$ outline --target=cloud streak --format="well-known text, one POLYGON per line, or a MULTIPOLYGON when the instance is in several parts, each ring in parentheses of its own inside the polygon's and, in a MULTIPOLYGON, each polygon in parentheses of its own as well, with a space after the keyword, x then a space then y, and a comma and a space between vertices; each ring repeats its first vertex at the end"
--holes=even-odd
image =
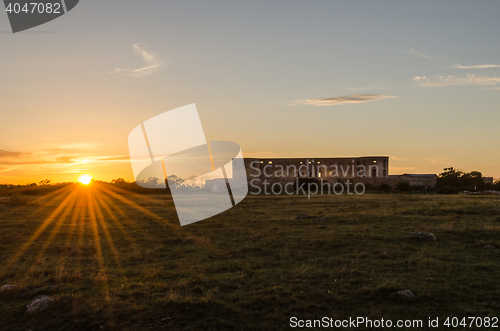
POLYGON ((123 74, 121 75, 137 78, 142 78, 150 75, 158 71, 158 69, 164 64, 159 60, 152 54, 141 48, 139 44, 134 44, 133 47, 134 52, 139 55, 142 59, 146 66, 141 68, 135 69, 116 68, 110 73, 115 74, 123 74))
POLYGON ((351 103, 355 104, 368 102, 373 101, 395 98, 395 96, 379 94, 358 94, 354 95, 351 95, 335 97, 323 99, 315 99, 297 100, 293 102, 305 105, 326 106, 338 105, 346 103, 351 103))
POLYGON ((468 66, 464 66, 457 64, 454 66, 449 68, 464 69, 481 69, 496 68, 500 68, 500 65, 496 64, 490 64, 478 65, 468 66))
POLYGON ((468 74, 465 76, 460 77, 451 75, 445 76, 434 76, 430 77, 426 76, 414 76, 413 81, 424 87, 441 87, 446 86, 469 85, 476 85, 495 86, 500 84, 500 77, 488 76, 477 76, 473 74, 468 74))
POLYGON ((19 158, 28 155, 32 155, 27 153, 16 152, 4 150, 0 150, 0 160, 6 158, 19 158))
POLYGON ((125 162, 129 162, 130 157, 127 155, 106 155, 102 156, 90 154, 55 151, 41 151, 34 153, 24 153, 4 150, 0 150, 0 166, 18 166, 41 165, 49 165, 70 166, 90 163, 95 164, 102 163, 125 162))
POLYGON ((421 52, 419 52, 411 48, 410 47, 410 51, 415 55, 422 58, 430 59, 434 59, 435 57, 427 55, 421 52))
POLYGON ((426 54, 418 51, 412 48, 406 49, 392 49, 380 48, 380 50, 393 53, 409 55, 413 55, 422 58, 428 59, 432 59, 445 58, 444 56, 436 54, 428 53, 426 54))

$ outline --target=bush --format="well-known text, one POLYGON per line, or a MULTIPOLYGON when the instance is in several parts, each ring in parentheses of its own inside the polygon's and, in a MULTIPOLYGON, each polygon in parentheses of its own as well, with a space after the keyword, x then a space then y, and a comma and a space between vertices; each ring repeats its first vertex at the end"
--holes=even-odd
POLYGON ((25 205, 29 203, 29 198, 17 192, 15 192, 10 196, 8 204, 11 206, 20 206, 25 205))
POLYGON ((446 186, 440 187, 437 189, 437 193, 442 194, 455 194, 459 193, 459 189, 453 186, 448 185, 446 186))
POLYGON ((396 186, 397 191, 402 192, 408 192, 412 191, 412 186, 407 182, 398 182, 396 186))

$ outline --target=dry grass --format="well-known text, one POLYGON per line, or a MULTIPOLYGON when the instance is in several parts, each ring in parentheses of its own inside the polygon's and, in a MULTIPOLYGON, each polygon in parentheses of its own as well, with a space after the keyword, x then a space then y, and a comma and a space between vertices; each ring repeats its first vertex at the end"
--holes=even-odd
POLYGON ((23 315, 29 299, 21 297, 22 290, 13 297, 0 297, 1 329, 10 330, 141 330, 162 329, 187 330, 210 329, 229 330, 265 330, 288 329, 290 316, 310 319, 323 317, 342 318, 365 316, 373 318, 395 319, 459 316, 499 316, 500 249, 484 249, 486 243, 499 247, 500 199, 495 196, 455 196, 378 194, 359 196, 280 197, 249 196, 238 206, 216 217, 180 228, 170 196, 148 196, 79 188, 69 201, 34 240, 30 240, 70 194, 70 190, 32 205, 14 207, 0 204, 0 284, 14 284, 29 289, 50 286, 58 286, 45 293, 54 296, 54 305, 49 311, 30 317, 23 315), (427 231, 436 234, 437 242, 423 242, 407 239, 405 235, 413 231, 427 231), (394 300, 389 293, 410 288, 418 297, 408 302, 394 300), (297 214, 310 214, 310 219, 296 220, 297 214))

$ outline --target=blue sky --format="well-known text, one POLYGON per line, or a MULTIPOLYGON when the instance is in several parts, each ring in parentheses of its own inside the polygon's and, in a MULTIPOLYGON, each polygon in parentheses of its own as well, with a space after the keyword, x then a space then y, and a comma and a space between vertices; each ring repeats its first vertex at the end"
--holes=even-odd
POLYGON ((208 140, 227 140, 239 143, 245 155, 251 157, 320 157, 386 155, 391 157, 391 173, 438 173, 448 166, 481 171, 486 175, 500 177, 500 157, 497 153, 500 91, 500 45, 498 41, 500 1, 469 2, 333 1, 171 1, 85 0, 65 16, 26 32, 11 34, 6 14, 0 14, 0 101, 0 151, 0 182, 26 182, 46 178, 73 180, 78 173, 89 172, 105 180, 121 177, 133 179, 127 159, 127 135, 136 125, 162 112, 196 102, 208 140))

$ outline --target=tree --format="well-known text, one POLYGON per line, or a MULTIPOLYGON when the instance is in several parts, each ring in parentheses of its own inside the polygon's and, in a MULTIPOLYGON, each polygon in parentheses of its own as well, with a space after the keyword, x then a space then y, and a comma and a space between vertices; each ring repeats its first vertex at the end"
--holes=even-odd
POLYGON ((46 186, 50 185, 51 181, 52 180, 46 179, 41 181, 40 181, 38 185, 41 186, 46 186))
POLYGON ((123 178, 117 178, 119 179, 115 179, 111 181, 112 184, 117 185, 123 185, 127 183, 123 178))
POLYGON ((476 171, 471 171, 473 172, 463 174, 461 178, 461 185, 460 190, 475 191, 481 191, 484 189, 485 185, 482 174, 480 172, 476 171))
POLYGON ((500 179, 496 180, 496 181, 493 186, 493 189, 497 191, 500 191, 500 179))
POLYGON ((444 172, 438 175, 437 182, 437 187, 438 189, 446 186, 453 187, 458 189, 459 185, 460 178, 463 174, 463 172, 455 169, 452 167, 448 168, 444 168, 444 172))
POLYGON ((452 167, 448 168, 445 168, 443 173, 439 174, 436 185, 437 185, 437 193, 450 194, 457 193, 460 191, 480 191, 484 190, 485 186, 483 177, 481 172, 477 171, 473 171, 469 173, 464 173, 463 171, 457 170, 452 167))

